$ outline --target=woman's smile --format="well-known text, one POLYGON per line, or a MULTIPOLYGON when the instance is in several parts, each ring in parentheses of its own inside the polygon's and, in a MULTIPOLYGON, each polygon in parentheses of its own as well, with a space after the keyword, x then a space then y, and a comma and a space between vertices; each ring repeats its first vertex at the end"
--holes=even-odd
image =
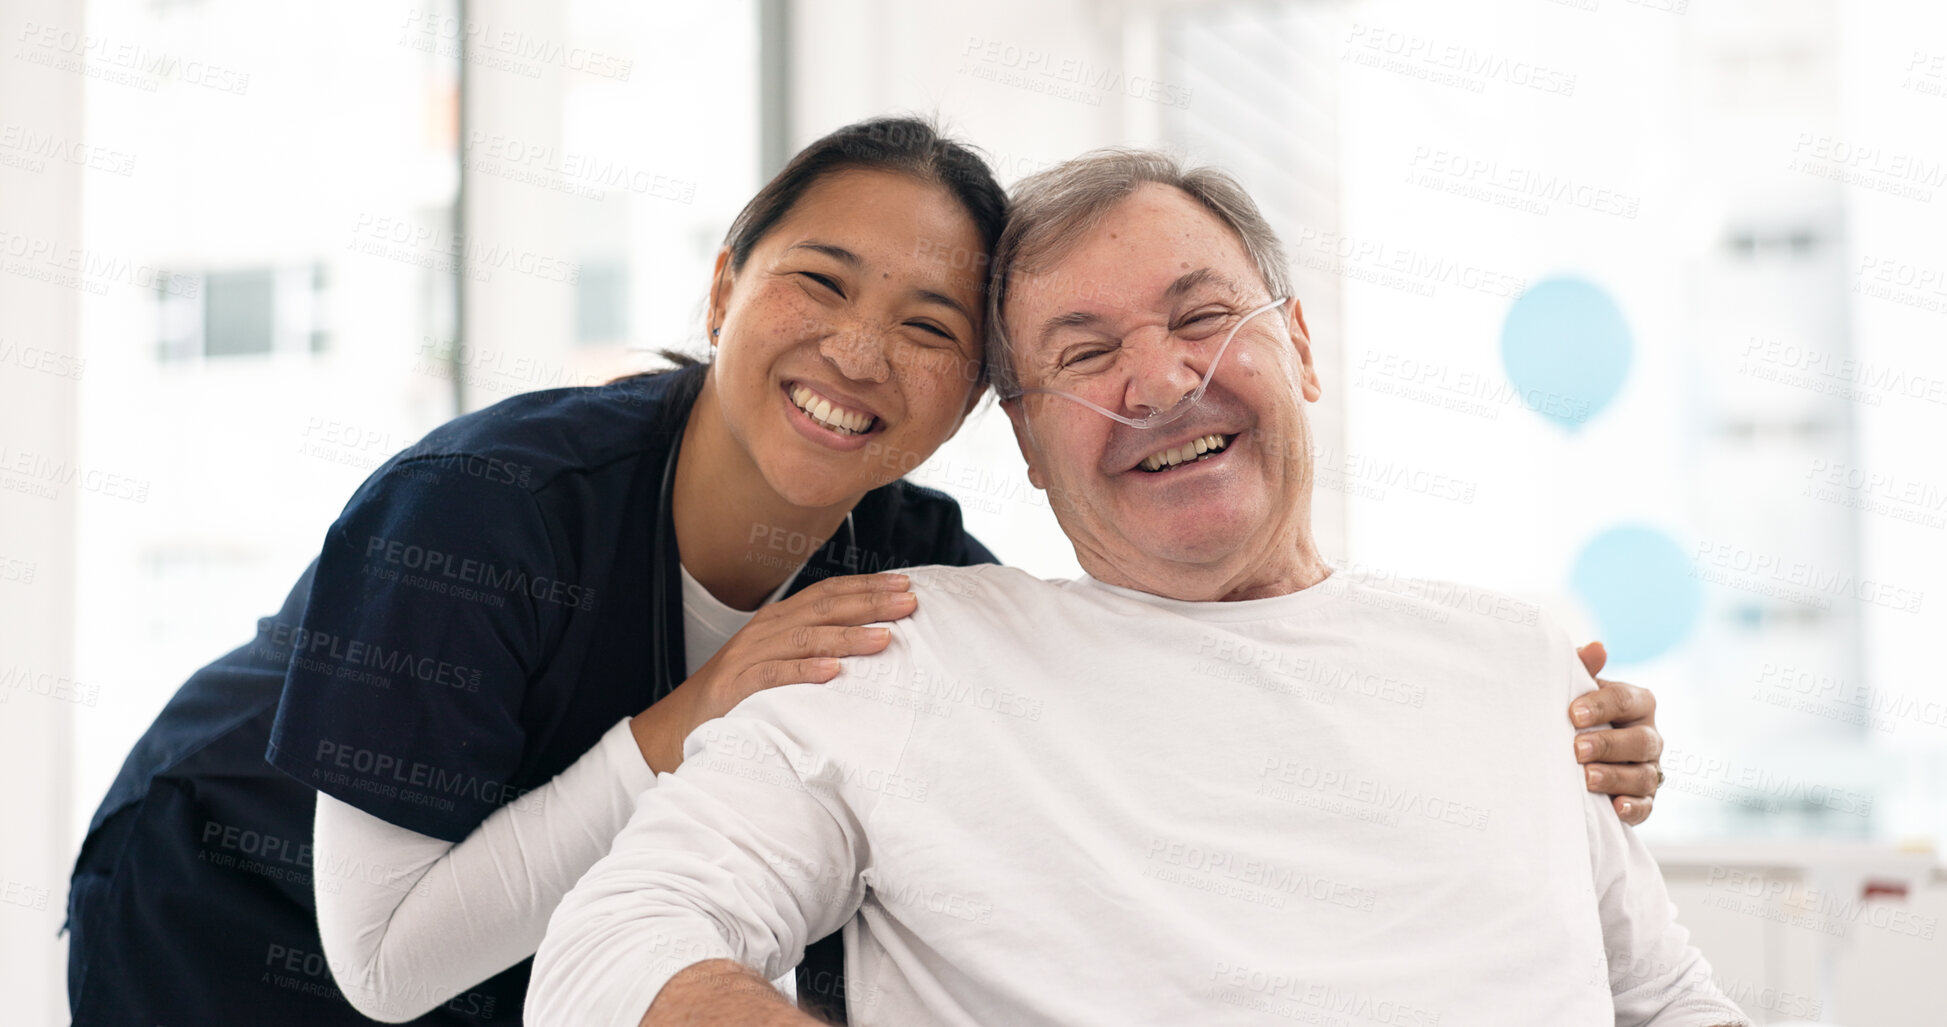
POLYGON ((813 386, 797 380, 786 380, 780 387, 784 416, 801 436, 819 445, 835 450, 849 452, 862 448, 871 436, 882 434, 888 427, 886 420, 853 401, 834 401, 828 394, 827 387, 813 386))

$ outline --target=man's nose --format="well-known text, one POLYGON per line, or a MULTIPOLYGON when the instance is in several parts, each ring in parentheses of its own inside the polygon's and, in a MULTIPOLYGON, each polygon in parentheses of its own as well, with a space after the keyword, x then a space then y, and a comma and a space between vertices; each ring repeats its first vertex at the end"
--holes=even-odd
POLYGON ((1201 373, 1190 365, 1188 351, 1172 336, 1164 334, 1158 338, 1146 340, 1141 344, 1125 347, 1130 363, 1130 378, 1125 393, 1124 402, 1131 411, 1158 412, 1168 410, 1194 390, 1201 380, 1201 373))
POLYGON ((886 334, 869 325, 855 322, 840 327, 826 335, 819 344, 820 353, 848 379, 884 383, 889 379, 890 367, 885 351, 886 334))

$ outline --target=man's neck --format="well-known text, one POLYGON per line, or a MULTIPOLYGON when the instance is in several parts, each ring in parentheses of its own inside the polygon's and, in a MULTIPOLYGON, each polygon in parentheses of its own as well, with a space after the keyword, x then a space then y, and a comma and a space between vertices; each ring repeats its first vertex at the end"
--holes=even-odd
POLYGON ((712 376, 707 376, 689 416, 675 474, 673 517, 683 567, 716 598, 737 610, 754 610, 832 535, 858 498, 829 508, 809 508, 792 505, 772 489, 748 452, 731 437, 723 419, 712 376), (772 544, 780 538, 792 541, 783 548, 772 544))
POLYGON ((1289 540, 1270 547, 1259 560, 1232 559, 1209 565, 1172 563, 1124 569, 1093 554, 1078 552, 1078 558, 1089 575, 1104 583, 1183 601, 1227 602, 1269 598, 1292 594, 1323 582, 1332 571, 1317 550, 1308 531, 1299 530, 1289 540))

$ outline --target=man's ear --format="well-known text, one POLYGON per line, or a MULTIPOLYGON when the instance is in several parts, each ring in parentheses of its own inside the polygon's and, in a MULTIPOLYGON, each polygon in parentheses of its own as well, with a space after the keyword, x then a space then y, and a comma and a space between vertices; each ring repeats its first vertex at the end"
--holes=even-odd
POLYGON ((1317 402, 1323 396, 1320 378, 1315 367, 1308 328, 1305 322, 1301 304, 1298 298, 1294 297, 1289 300, 1289 320, 1292 327, 1293 341, 1302 362, 1301 389, 1306 401, 1317 402))
POLYGON ((1045 491, 1046 485, 1037 463, 1038 446, 1034 442, 1032 429, 1021 400, 1017 398, 1000 404, 1009 417, 1017 445, 1027 466, 1029 482, 1036 488, 1045 491))
POLYGON ((730 266, 731 250, 723 246, 715 259, 706 312, 706 329, 709 344, 714 348, 719 342, 718 336, 729 301, 734 277, 730 266))

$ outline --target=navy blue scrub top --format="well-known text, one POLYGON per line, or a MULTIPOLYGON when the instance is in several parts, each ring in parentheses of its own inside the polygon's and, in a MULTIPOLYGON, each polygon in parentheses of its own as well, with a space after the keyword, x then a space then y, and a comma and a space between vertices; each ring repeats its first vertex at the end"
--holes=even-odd
MULTIPOLYGON (((311 881, 313 788, 418 833, 458 842, 501 804, 518 804, 589 750, 609 727, 647 707, 686 677, 674 531, 668 524, 666 472, 705 372, 695 367, 598 386, 524 394, 448 423, 378 469, 354 495, 278 614, 260 621, 255 639, 200 671, 181 688, 133 750, 93 820, 77 864, 70 901, 70 1001, 77 1023, 366 1023, 339 996, 317 939, 311 881)), ((898 481, 868 493, 853 511, 853 526, 817 548, 782 531, 756 540, 784 569, 805 563, 792 592, 830 576, 920 565, 994 562, 993 555, 963 530, 958 504, 937 491, 898 481)), ((525 962, 449 1001, 416 1024, 518 1023, 530 965, 525 962)), ((800 975, 801 990, 843 1003, 836 935, 810 953, 800 975)))

